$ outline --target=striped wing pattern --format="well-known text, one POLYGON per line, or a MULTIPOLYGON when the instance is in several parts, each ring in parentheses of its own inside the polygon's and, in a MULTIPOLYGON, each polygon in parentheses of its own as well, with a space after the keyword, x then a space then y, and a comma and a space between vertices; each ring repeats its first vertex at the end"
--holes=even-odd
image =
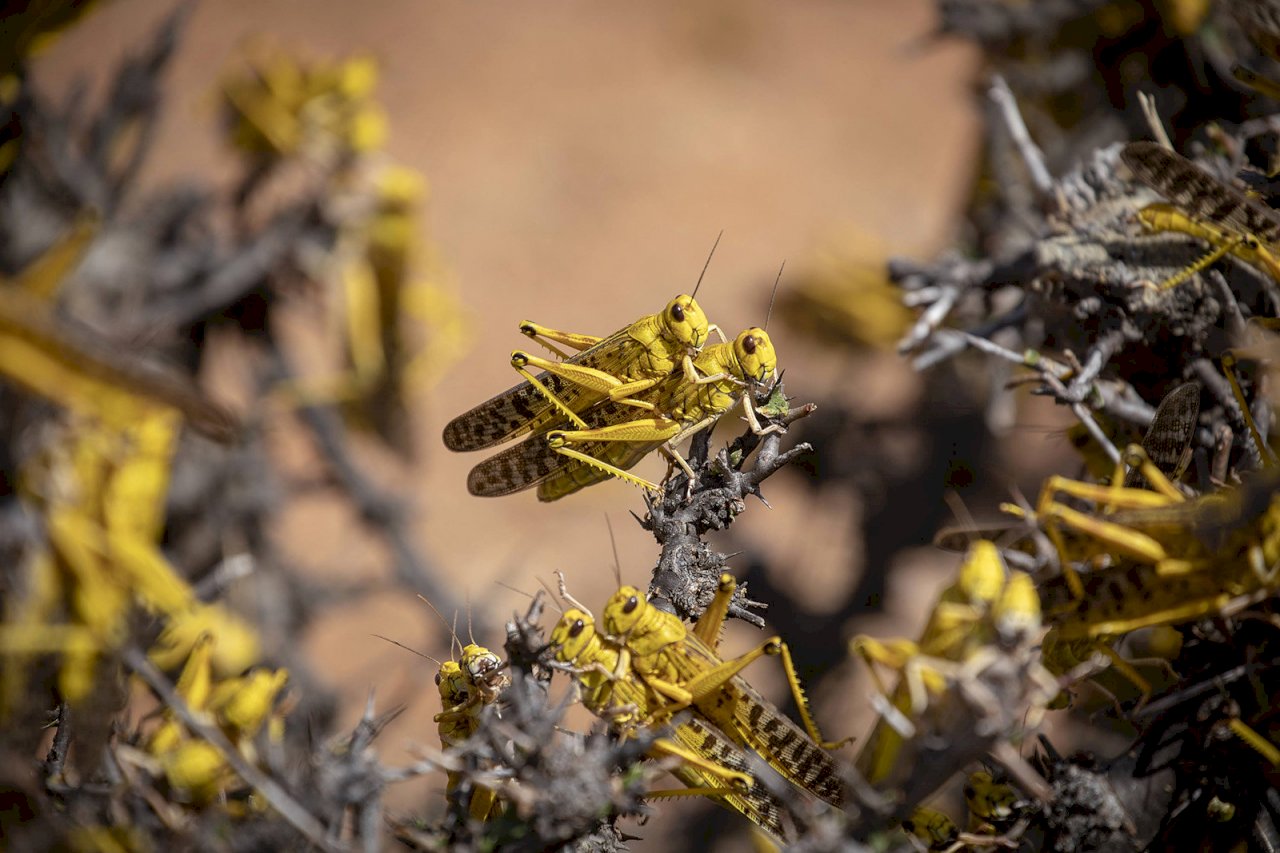
MULTIPOLYGON (((805 731, 739 676, 734 676, 729 682, 697 706, 699 712, 711 720, 719 723, 731 739, 758 752, 765 761, 785 778, 832 805, 843 807, 845 800, 844 786, 834 758, 811 739, 805 731)), ((683 642, 683 650, 672 649, 671 657, 682 678, 688 679, 721 662, 720 658, 698 638, 690 633, 683 642)))
MULTIPOLYGON (((472 495, 488 497, 508 495, 540 484, 539 497, 543 500, 553 500, 605 479, 610 475, 585 463, 557 453, 546 441, 545 430, 475 465, 468 477, 468 488, 472 495)), ((575 443, 574 449, 626 470, 662 443, 611 442, 575 443)), ((640 409, 620 403, 602 402, 583 414, 585 420, 593 427, 622 422, 644 414, 640 409)), ((567 421, 557 419, 547 429, 573 428, 567 421)))
MULTIPOLYGON (((560 420, 516 446, 504 450, 475 466, 468 476, 468 488, 472 494, 487 497, 508 495, 537 485, 539 500, 552 501, 609 478, 609 474, 589 464, 557 453, 547 442, 543 434, 554 429, 572 429, 568 421, 560 420)), ((713 383, 697 386, 689 385, 681 373, 675 372, 668 378, 636 398, 657 404, 660 410, 679 417, 687 425, 711 415, 723 414, 737 402, 743 390, 730 383, 713 383)), ((664 443, 660 441, 610 441, 575 443, 573 449, 623 470, 628 470, 664 443)), ((592 429, 652 416, 638 407, 605 400, 579 413, 592 429)))
POLYGON ((1139 180, 1191 216, 1210 222, 1228 226, 1240 232, 1254 235, 1267 244, 1280 240, 1280 217, 1264 206, 1251 200, 1190 161, 1156 143, 1150 142, 1130 142, 1122 149, 1121 158, 1139 180))
MULTIPOLYGON (((673 738, 682 746, 731 770, 751 774, 753 769, 741 750, 714 727, 691 715, 678 717, 673 729, 673 738)), ((784 842, 790 839, 783 817, 787 812, 781 802, 759 783, 748 791, 719 794, 712 798, 731 810, 737 811, 784 842)), ((723 787, 723 782, 694 767, 679 765, 670 771, 689 787, 723 787)))
MULTIPOLYGON (((689 713, 679 715, 666 727, 673 740, 688 750, 727 769, 753 775, 750 763, 741 750, 713 726, 689 713)), ((608 718, 614 712, 623 707, 647 709, 654 698, 652 692, 642 687, 638 681, 629 678, 603 679, 593 675, 578 679, 583 688, 582 701, 587 708, 599 716, 608 718)), ((727 791, 709 797, 727 808, 740 813, 784 842, 790 835, 784 822, 785 806, 763 786, 756 784, 748 791, 727 791)), ((669 771, 687 785, 694 788, 725 788, 724 780, 694 766, 680 763, 669 771)), ((617 663, 617 654, 611 653, 596 660, 610 669, 617 663)), ((628 714, 614 717, 616 722, 641 722, 628 714)))
MULTIPOLYGON (((561 422, 563 416, 538 389, 526 381, 497 395, 455 418, 446 425, 443 435, 446 446, 453 451, 470 451, 488 448, 529 432, 540 432, 561 422)), ((565 362, 602 370, 625 380, 639 378, 649 361, 640 359, 636 349, 643 349, 642 345, 628 334, 629 326, 570 358, 565 362), (628 366, 635 375, 619 372, 628 366)), ((572 410, 579 411, 603 399, 603 395, 555 375, 542 372, 537 374, 539 381, 572 410)))

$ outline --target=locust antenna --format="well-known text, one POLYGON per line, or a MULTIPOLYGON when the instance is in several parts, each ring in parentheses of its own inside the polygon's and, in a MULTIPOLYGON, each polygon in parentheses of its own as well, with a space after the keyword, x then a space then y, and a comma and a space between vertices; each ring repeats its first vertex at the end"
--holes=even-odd
POLYGON ((782 273, 785 268, 785 259, 780 266, 771 295, 768 311, 767 311, 765 323, 763 328, 766 332, 770 319, 782 273))
POLYGON ((495 581, 495 584, 500 586, 525 597, 532 599, 534 595, 502 581, 495 581))
POLYGON ((556 574, 559 582, 559 591, 562 598, 594 620, 594 617, 588 608, 568 593, 563 573, 557 570, 556 574))
POLYGON ((371 635, 392 644, 421 657, 431 661, 439 667, 443 666, 442 662, 430 655, 412 648, 400 642, 376 633, 371 635))
POLYGON ((464 591, 464 601, 466 605, 466 615, 467 619, 466 623, 468 632, 469 641, 472 645, 476 645, 472 628, 472 611, 469 598, 469 588, 464 591))
MULTIPOLYGON (((457 633, 458 612, 455 609, 451 631, 458 647, 459 653, 460 655, 462 651, 462 645, 457 633)), ((453 648, 451 643, 451 654, 453 648)))
POLYGON ((691 297, 696 297, 696 295, 711 261, 719 242, 723 235, 723 228, 718 235, 713 245, 698 279, 691 297))
POLYGON ((452 628, 443 615, 425 596, 418 594, 418 598, 429 607, 446 627, 450 627, 451 636, 450 649, 451 656, 452 656, 455 640, 460 650, 462 644, 458 640, 456 632, 456 612, 455 615, 455 624, 452 628))
POLYGON ((614 560, 613 564, 615 579, 620 588, 622 584, 619 555, 616 540, 609 516, 606 512, 605 517, 606 524, 610 537, 614 560))

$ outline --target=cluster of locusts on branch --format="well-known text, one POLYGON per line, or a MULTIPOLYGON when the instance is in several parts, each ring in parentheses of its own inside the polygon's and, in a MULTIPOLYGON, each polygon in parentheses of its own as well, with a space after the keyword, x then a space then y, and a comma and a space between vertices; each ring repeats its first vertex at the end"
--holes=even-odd
POLYGON ((787 299, 787 316, 865 342, 893 336, 928 381, 977 360, 993 386, 991 409, 1015 386, 1048 396, 1073 412, 1083 474, 1047 479, 1034 502, 1008 501, 1001 523, 943 532, 937 542, 964 555, 917 638, 854 637, 847 651, 870 668, 874 727, 837 743, 819 733, 797 676, 802 637, 772 637, 737 655, 719 646, 726 619, 764 623, 704 535, 729 527, 773 473, 811 452, 807 443, 784 448, 787 429, 815 409, 788 405, 770 333, 754 326, 728 340, 688 295, 604 338, 522 325, 553 357, 513 354, 522 383, 452 420, 446 446, 470 452, 521 439, 476 465, 467 481, 473 495, 498 496, 533 487, 547 501, 617 478, 645 490, 644 518, 661 549, 648 590, 623 585, 595 612, 561 586, 562 615, 548 633, 539 623, 546 596, 509 624, 503 656, 471 639, 438 668, 440 748, 400 771, 381 766, 371 746, 387 719, 370 709, 351 736, 316 744, 297 720, 321 727, 333 708, 279 635, 298 632, 325 605, 365 591, 310 586, 270 543, 281 494, 331 488, 388 547, 397 582, 447 608, 456 602, 409 542, 400 506, 371 484, 348 449, 348 428, 363 429, 388 452, 409 453, 406 389, 429 380, 462 331, 430 246, 417 239, 421 178, 373 157, 385 136, 369 61, 301 62, 268 50, 221 81, 226 140, 240 159, 242 177, 226 194, 193 185, 133 200, 181 15, 121 68, 91 119, 75 92, 62 108, 43 99, 26 74, 30 45, 75 18, 79 7, 19 21, 0 96, 10 120, 0 130, 0 366, 5 404, 0 714, 4 720, 1 833, 16 846, 101 850, 377 846, 386 829, 380 798, 388 783, 443 768, 450 792, 443 819, 393 821, 401 842, 429 849, 613 849, 626 841, 617 821, 669 796, 702 796, 741 816, 763 843, 810 849, 1159 849, 1189 842, 1217 850, 1280 845, 1280 502, 1269 385, 1280 305, 1280 221, 1269 205, 1280 144, 1267 76, 1229 56, 1267 63, 1280 38, 1274 5, 1165 3, 1154 18, 1139 3, 1044 0, 1029 17, 1016 4, 942 1, 943 31, 977 40, 1020 95, 996 77, 987 132, 994 186, 970 211, 980 251, 923 264, 864 265, 851 282, 806 282, 787 299), (344 342, 332 375, 298 375, 289 363, 284 305, 325 291, 344 342), (1062 755, 1045 733, 1088 695, 1134 737, 1110 755, 1062 755), (232 417, 193 389, 209 349, 229 336, 250 355, 248 416, 232 417), (1141 54, 1179 105, 1144 100, 1141 125, 1117 130, 1105 92, 1137 87, 1121 58, 1141 54), (267 422, 291 417, 305 427, 328 474, 317 481, 269 463, 267 422), (562 673, 603 725, 587 737, 561 731, 565 702, 551 699, 552 674, 562 673), (769 702, 748 681, 763 656, 784 668, 800 721, 769 702), (1213 86, 1233 86, 1239 110, 1221 121, 1185 72, 1194 54, 1213 86), (713 451, 709 426, 740 407, 748 429, 713 451), (655 450, 671 463, 661 485, 629 472, 655 450), (965 821, 934 795, 962 778, 965 821), (24 771, 46 725, 56 730, 34 776, 24 771), (156 697, 152 714, 129 702, 131 683, 156 697), (124 353, 145 332, 146 355, 124 353))

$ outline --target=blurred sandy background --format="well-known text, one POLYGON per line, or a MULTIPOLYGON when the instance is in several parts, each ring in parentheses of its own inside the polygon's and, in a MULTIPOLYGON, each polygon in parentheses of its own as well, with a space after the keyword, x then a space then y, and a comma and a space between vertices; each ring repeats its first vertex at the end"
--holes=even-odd
MULTIPOLYGON (((514 382, 507 355, 524 341, 515 328, 523 318, 570 330, 606 334, 692 288, 717 232, 725 232, 698 299, 728 335, 762 320, 778 263, 798 273, 817 250, 853 230, 897 253, 926 258, 951 240, 976 157, 975 55, 953 42, 919 45, 934 23, 925 0, 824 0, 787 4, 750 0, 687 3, 428 3, 393 0, 362 4, 300 0, 238 0, 198 5, 169 76, 170 98, 147 181, 230 175, 231 160, 217 136, 216 75, 255 37, 319 58, 371 52, 381 63, 380 98, 390 116, 390 154, 430 179, 429 235, 452 272, 472 325, 473 343, 444 379, 414 400, 422 459, 413 469, 371 451, 365 459, 385 486, 413 501, 418 543, 433 565, 498 621, 525 602, 495 580, 529 590, 561 569, 584 602, 601 603, 614 584, 605 514, 614 521, 625 581, 644 587, 657 547, 626 513, 643 509, 638 492, 620 483, 608 483, 553 505, 540 505, 532 494, 486 501, 467 495, 464 475, 480 456, 450 454, 437 438, 447 419, 514 382)), ((302 642, 326 681, 344 693, 339 727, 349 728, 373 687, 383 708, 406 702, 409 709, 380 740, 388 764, 407 763, 413 742, 435 743, 433 666, 372 636, 375 631, 437 656, 447 655, 435 617, 410 595, 395 591, 332 612, 302 642)), ((762 550, 782 583, 804 585, 817 610, 833 589, 847 590, 862 569, 862 543, 849 530, 850 498, 828 493, 820 503, 787 471, 767 485, 773 511, 754 503, 736 525, 734 545, 762 550)), ((770 327, 796 401, 851 395, 870 410, 891 410, 919 391, 907 368, 890 355, 852 372, 780 325, 770 327)), ((173 4, 154 0, 118 0, 92 15, 40 61, 36 78, 48 93, 63 92, 76 75, 96 75, 148 35, 173 4)), ((290 555, 348 577, 384 573, 382 554, 337 504, 318 499, 295 503, 278 536, 290 555)), ((886 615, 857 625, 881 633, 912 630, 953 559, 925 552, 890 583, 886 615)), ((830 736, 864 732, 870 717, 864 693, 848 687, 818 695, 818 713, 830 736)), ((392 789, 390 808, 421 813, 439 808, 440 778, 392 789)), ((654 843, 678 806, 662 804, 657 819, 636 831, 654 843)), ((309 464, 308 449, 284 433, 279 451, 298 467, 309 464)), ((743 630, 725 640, 732 650, 761 638, 743 630)), ((814 625, 841 644, 849 626, 814 625)), ((752 680, 780 689, 767 665, 752 680)), ((660 477, 663 464, 651 459, 640 472, 660 477)))

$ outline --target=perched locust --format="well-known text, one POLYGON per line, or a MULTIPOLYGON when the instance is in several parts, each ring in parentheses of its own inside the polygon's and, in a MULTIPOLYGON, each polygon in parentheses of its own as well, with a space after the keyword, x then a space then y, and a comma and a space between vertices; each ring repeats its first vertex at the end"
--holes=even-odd
MULTIPOLYGON (((442 746, 447 749, 459 745, 478 730, 481 710, 495 702, 510 681, 502 671, 502 663, 496 654, 483 647, 471 643, 463 647, 459 661, 450 660, 442 662, 435 680, 439 690, 443 711, 434 717, 442 746)), ((470 815, 477 820, 485 820, 496 816, 502 811, 495 792, 487 788, 479 788, 473 792, 469 807, 470 815)), ((460 781, 457 773, 450 772, 448 776, 448 792, 453 793, 460 781)))
MULTIPOLYGON (((1269 468, 1255 474, 1242 485, 1192 499, 1185 498, 1151 465, 1142 469, 1156 491, 1099 486, 1052 477, 1047 483, 1035 517, 1058 547, 1064 572, 1042 584, 1041 592, 1047 616, 1061 639, 1103 638, 1154 625, 1173 624, 1235 611, 1280 587, 1280 469, 1269 468), (1111 509, 1089 513, 1069 507, 1056 499, 1061 494, 1111 509), (1078 573, 1071 563, 1105 556, 1109 565, 1078 573)), ((1132 446, 1126 453, 1141 463, 1141 450, 1132 446)))
POLYGON ((707 346, 694 362, 694 369, 701 377, 691 382, 683 373, 676 373, 629 401, 603 402, 583 413, 588 425, 583 429, 573 429, 563 421, 544 434, 536 434, 475 466, 467 479, 470 493, 485 497, 507 495, 537 485, 539 500, 552 501, 612 476, 654 491, 658 486, 626 471, 653 450, 662 448, 689 473, 687 465, 673 447, 687 437, 715 422, 742 399, 749 423, 756 432, 762 432, 750 397, 773 377, 776 369, 776 353, 766 331, 756 327, 741 332, 733 342, 707 346), (637 418, 637 406, 648 408, 653 414, 637 418))
MULTIPOLYGON (((1007 585, 1007 571, 995 545, 985 539, 975 542, 958 570, 956 581, 942 591, 918 640, 880 640, 861 634, 850 642, 851 651, 865 660, 880 693, 887 698, 896 711, 910 717, 917 716, 926 706, 928 693, 942 690, 942 680, 933 668, 922 662, 931 660, 962 661, 993 637, 993 629, 989 617, 991 609, 1007 585), (892 692, 887 689, 876 670, 876 664, 900 672, 902 677, 892 692)), ((893 767, 903 740, 898 731, 882 719, 864 742, 857 761, 860 771, 873 783, 884 779, 893 767)))
POLYGON ((638 589, 624 585, 609 600, 602 613, 602 628, 624 645, 630 655, 630 667, 647 686, 667 700, 666 715, 691 706, 738 745, 756 751, 779 774, 797 786, 838 807, 844 804, 845 794, 837 765, 826 749, 837 745, 824 743, 813 720, 786 646, 775 636, 745 655, 724 662, 718 655, 718 640, 736 585, 731 575, 723 575, 715 598, 691 634, 679 618, 649 604, 638 589), (785 672, 804 724, 802 729, 737 674, 743 667, 762 656, 781 654, 785 672))
POLYGON ((625 735, 640 727, 655 724, 655 717, 670 727, 671 739, 660 738, 651 749, 651 758, 671 757, 680 761, 669 771, 689 787, 685 790, 651 792, 650 797, 701 795, 741 814, 777 838, 785 841, 788 836, 782 804, 750 776, 747 756, 714 727, 689 714, 674 718, 660 712, 667 702, 628 667, 624 649, 597 633, 591 614, 576 607, 567 610, 549 636, 558 660, 575 668, 584 706, 625 735))
POLYGON ((1153 205, 1140 212, 1139 218, 1152 230, 1175 230, 1209 242, 1214 250, 1186 270, 1161 284, 1162 289, 1172 287, 1229 253, 1265 271, 1273 278, 1280 280, 1280 260, 1275 256, 1280 250, 1280 217, 1267 207, 1250 199, 1185 158, 1154 142, 1130 142, 1122 149, 1121 158, 1137 179, 1166 198, 1172 205, 1153 205))
POLYGON ((448 422, 443 435, 445 446, 458 452, 485 449, 531 432, 536 434, 563 421, 583 429, 586 425, 578 414, 601 400, 621 401, 647 391, 677 371, 689 382, 697 381, 693 357, 706 342, 712 326, 693 296, 679 295, 661 313, 648 315, 605 338, 556 331, 530 322, 521 323, 520 330, 533 339, 553 341, 580 351, 569 358, 550 344, 544 344, 566 359, 556 363, 518 351, 512 353, 512 365, 526 380, 448 422), (534 376, 530 366, 544 371, 534 376))

